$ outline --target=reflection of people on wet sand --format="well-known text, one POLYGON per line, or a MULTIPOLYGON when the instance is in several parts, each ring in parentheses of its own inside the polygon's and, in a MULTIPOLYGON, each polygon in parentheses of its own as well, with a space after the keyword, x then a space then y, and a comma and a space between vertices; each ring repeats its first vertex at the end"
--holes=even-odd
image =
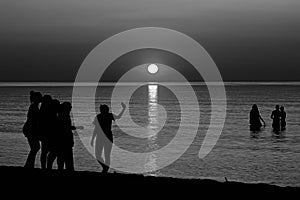
POLYGON ((279 132, 280 130, 280 120, 281 114, 279 109, 279 105, 277 105, 276 104, 275 109, 272 113, 271 115, 271 119, 273 119, 272 128, 273 126, 273 131, 275 132, 279 132))
POLYGON ((286 128, 286 112, 284 110, 284 106, 281 106, 280 109, 280 115, 281 113, 280 118, 281 124, 280 122, 281 127, 281 131, 284 131, 286 128))
POLYGON ((261 116, 259 110, 258 111, 258 107, 255 103, 252 107, 251 111, 250 112, 250 130, 254 132, 255 132, 259 131, 262 126, 261 120, 264 124, 265 127, 265 122, 261 116))
POLYGON ((91 142, 91 146, 95 145, 94 144, 94 140, 96 137, 95 152, 96 158, 100 165, 102 166, 103 170, 102 172, 104 173, 108 172, 110 165, 110 156, 112 148, 113 140, 113 136, 111 128, 113 120, 120 119, 123 114, 125 110, 126 106, 124 103, 121 103, 123 109, 119 115, 114 115, 116 114, 109 113, 109 107, 106 105, 100 105, 100 114, 98 114, 95 118, 93 123, 95 126, 91 142), (105 160, 103 160, 102 156, 102 152, 104 149, 105 160))
POLYGON ((27 116, 27 120, 24 125, 23 128, 23 132, 28 141, 30 147, 30 151, 25 165, 26 168, 34 168, 36 155, 40 148, 39 136, 39 132, 38 128, 39 124, 40 111, 38 106, 42 99, 42 97, 41 93, 32 91, 30 93, 30 100, 31 104, 28 111, 27 116))

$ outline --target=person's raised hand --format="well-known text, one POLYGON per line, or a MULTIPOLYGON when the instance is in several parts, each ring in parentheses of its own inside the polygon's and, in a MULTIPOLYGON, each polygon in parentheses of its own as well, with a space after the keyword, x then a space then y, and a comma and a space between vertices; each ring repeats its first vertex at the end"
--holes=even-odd
POLYGON ((122 101, 121 105, 124 110, 126 107, 126 103, 125 105, 122 101))

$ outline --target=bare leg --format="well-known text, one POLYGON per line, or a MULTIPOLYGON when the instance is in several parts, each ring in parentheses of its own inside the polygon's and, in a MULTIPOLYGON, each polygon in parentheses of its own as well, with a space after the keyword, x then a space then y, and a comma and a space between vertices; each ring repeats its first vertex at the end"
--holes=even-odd
POLYGON ((65 161, 65 156, 64 149, 60 149, 58 154, 57 161, 58 170, 62 170, 64 169, 65 161))
POLYGON ((57 157, 57 153, 54 151, 50 151, 47 157, 47 169, 52 169, 53 163, 57 157))
POLYGON ((34 138, 28 138, 28 142, 30 147, 30 151, 28 155, 28 157, 26 161, 25 167, 28 168, 34 168, 35 164, 35 160, 37 152, 40 150, 40 144, 38 140, 34 138))
POLYGON ((98 162, 102 167, 104 171, 106 167, 105 164, 105 163, 102 157, 102 154, 104 146, 104 138, 98 138, 97 136, 96 140, 95 149, 95 155, 98 162))
POLYGON ((65 165, 66 163, 66 170, 70 171, 74 171, 74 166, 73 153, 73 149, 74 148, 70 147, 68 149, 67 148, 65 153, 66 153, 65 165))
POLYGON ((46 169, 47 158, 49 151, 48 145, 44 142, 42 142, 41 154, 40 159, 41 163, 41 167, 42 169, 46 169))
POLYGON ((113 142, 112 144, 112 139, 111 141, 107 139, 104 141, 106 141, 104 145, 105 162, 106 167, 107 165, 106 171, 108 171, 110 166, 110 160, 112 148, 113 142))

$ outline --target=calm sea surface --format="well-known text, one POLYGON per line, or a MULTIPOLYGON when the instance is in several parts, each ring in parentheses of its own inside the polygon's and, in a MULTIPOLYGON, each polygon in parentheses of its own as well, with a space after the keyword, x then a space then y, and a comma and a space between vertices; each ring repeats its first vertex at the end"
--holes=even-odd
MULTIPOLYGON (((199 159, 198 153, 210 122, 211 112, 211 105, 208 91, 205 85, 193 86, 199 100, 200 118, 198 133, 189 149, 176 162, 151 174, 158 176, 168 176, 186 178, 211 178, 223 181, 225 176, 229 180, 248 182, 261 182, 287 186, 300 186, 300 84, 296 83, 290 84, 266 84, 262 83, 252 84, 244 83, 242 84, 226 84, 227 102, 227 114, 224 129, 217 143, 211 152, 203 159, 199 159), (285 105, 287 115, 287 130, 277 135, 272 132, 270 116, 275 104, 285 105), (253 103, 258 104, 261 114, 268 125, 260 133, 254 134, 249 132, 249 112, 253 103)), ((128 109, 132 119, 136 125, 147 128, 155 122, 159 124, 159 117, 168 116, 159 136, 153 141, 141 143, 137 140, 131 138, 122 132, 117 125, 112 126, 116 145, 121 148, 138 152, 155 150, 168 144, 176 134, 180 120, 180 114, 188 113, 195 105, 184 107, 180 106, 178 100, 172 92, 163 86, 157 85, 152 83, 150 87, 146 85, 139 87, 131 96, 128 109), (166 115, 159 114, 160 110, 155 108, 156 104, 163 106, 166 115)), ((29 94, 30 90, 40 91, 44 94, 49 94, 62 101, 72 101, 72 86, 38 86, 34 85, 28 86, 21 85, 10 86, 1 84, 0 89, 0 165, 23 166, 29 149, 26 139, 21 132, 22 126, 26 118, 27 110, 29 106, 29 94)), ((76 170, 83 170, 102 171, 91 154, 87 151, 78 135, 76 134, 74 152, 76 170)), ((85 141, 89 141, 93 130, 92 122, 95 116, 83 107, 79 112, 80 120, 75 123, 82 125, 86 128, 77 132, 85 141)), ((106 86, 98 89, 96 95, 96 107, 101 103, 109 103, 112 86, 106 86)), ((83 106, 90 97, 85 96, 78 96, 79 101, 83 106)), ((178 84, 177 89, 184 94, 186 86, 178 84)), ((126 93, 132 86, 124 85, 121 90, 126 93)), ((39 153, 35 164, 39 168, 39 153)), ((134 127, 126 127, 134 132, 134 127)), ((182 126, 189 127, 189 123, 182 126)))

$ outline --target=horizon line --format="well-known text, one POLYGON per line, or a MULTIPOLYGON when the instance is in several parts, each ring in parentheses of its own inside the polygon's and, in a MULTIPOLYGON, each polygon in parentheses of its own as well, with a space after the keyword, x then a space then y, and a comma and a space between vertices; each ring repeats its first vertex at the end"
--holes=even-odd
POLYGON ((70 86, 68 87, 75 86, 112 86, 118 83, 120 87, 121 86, 125 86, 146 84, 151 84, 172 85, 190 85, 195 86, 197 85, 202 86, 206 85, 217 86, 226 85, 224 86, 243 85, 300 85, 300 81, 235 81, 213 82, 215 81, 205 82, 201 81, 201 82, 82 82, 78 83, 70 82, 0 82, 0 87, 12 87, 17 86, 22 87, 28 87, 30 86, 35 87, 52 86, 50 87, 61 86, 70 86))

